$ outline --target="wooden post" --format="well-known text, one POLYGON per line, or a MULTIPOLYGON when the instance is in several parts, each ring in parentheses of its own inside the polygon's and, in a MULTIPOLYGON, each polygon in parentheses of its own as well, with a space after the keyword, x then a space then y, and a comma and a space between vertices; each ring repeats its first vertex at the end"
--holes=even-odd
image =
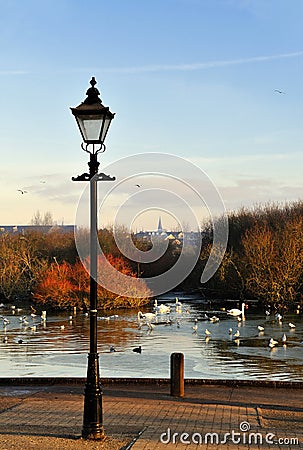
POLYGON ((184 354, 182 353, 172 353, 171 356, 171 396, 179 397, 183 397, 184 395, 184 354))

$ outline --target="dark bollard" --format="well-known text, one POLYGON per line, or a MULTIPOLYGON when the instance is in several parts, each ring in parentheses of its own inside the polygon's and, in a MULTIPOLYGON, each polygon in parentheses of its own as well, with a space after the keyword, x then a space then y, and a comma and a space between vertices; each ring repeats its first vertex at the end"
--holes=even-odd
POLYGON ((184 395, 184 354, 182 353, 172 353, 171 356, 171 396, 179 397, 183 397, 184 395))

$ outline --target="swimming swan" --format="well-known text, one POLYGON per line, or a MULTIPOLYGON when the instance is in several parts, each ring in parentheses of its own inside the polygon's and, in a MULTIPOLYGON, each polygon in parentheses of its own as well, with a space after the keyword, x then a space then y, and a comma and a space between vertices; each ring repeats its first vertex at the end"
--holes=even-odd
POLYGON ((242 316, 242 320, 245 320, 244 309, 245 311, 245 303, 242 303, 242 305, 241 310, 237 308, 233 308, 233 309, 227 311, 227 314, 235 317, 242 316))

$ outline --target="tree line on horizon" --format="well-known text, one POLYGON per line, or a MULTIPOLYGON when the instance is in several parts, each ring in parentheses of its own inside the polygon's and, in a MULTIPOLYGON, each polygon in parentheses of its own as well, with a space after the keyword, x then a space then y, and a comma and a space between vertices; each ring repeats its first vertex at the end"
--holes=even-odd
MULTIPOLYGON (((185 290, 198 290, 207 298, 257 299, 266 306, 278 311, 303 307, 303 201, 280 205, 270 204, 249 209, 244 208, 228 214, 229 234, 227 249, 219 269, 207 283, 201 285, 200 278, 212 248, 213 227, 209 224, 204 227, 201 253, 196 265, 190 274, 177 288, 185 290)), ((31 231, 23 235, 4 233, 0 234, 0 294, 2 299, 8 301, 27 298, 37 304, 61 309, 76 306, 82 309, 89 309, 89 276, 78 256, 74 235, 55 230, 50 233, 31 231)), ((126 258, 118 247, 112 229, 101 229, 98 234, 101 247, 106 258, 116 270, 130 277, 152 277, 165 272, 177 262, 182 248, 170 241, 166 251, 158 260, 151 263, 141 263, 133 261, 130 254, 126 258)), ((143 282, 139 291, 130 292, 126 282, 118 288, 125 295, 117 295, 98 286, 98 308, 139 307, 143 304, 148 303, 153 294, 143 282)), ((142 251, 150 250, 152 243, 132 237, 135 247, 142 251)), ((107 271, 106 266, 101 256, 98 263, 99 271, 107 271)), ((88 231, 83 229, 83 238, 87 239, 88 231)), ((118 233, 126 234, 122 226, 118 233)))

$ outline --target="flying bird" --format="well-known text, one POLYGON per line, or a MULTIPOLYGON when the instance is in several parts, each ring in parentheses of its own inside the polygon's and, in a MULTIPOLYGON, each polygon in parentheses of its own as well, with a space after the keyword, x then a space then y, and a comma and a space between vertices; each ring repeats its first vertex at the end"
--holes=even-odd
POLYGON ((138 184, 134 185, 139 188, 142 186, 138 184))
POLYGON ((287 94, 285 92, 277 89, 275 89, 274 92, 276 92, 280 94, 287 94))
POLYGON ((16 191, 18 191, 22 194, 28 193, 26 192, 28 191, 19 189, 16 191))

